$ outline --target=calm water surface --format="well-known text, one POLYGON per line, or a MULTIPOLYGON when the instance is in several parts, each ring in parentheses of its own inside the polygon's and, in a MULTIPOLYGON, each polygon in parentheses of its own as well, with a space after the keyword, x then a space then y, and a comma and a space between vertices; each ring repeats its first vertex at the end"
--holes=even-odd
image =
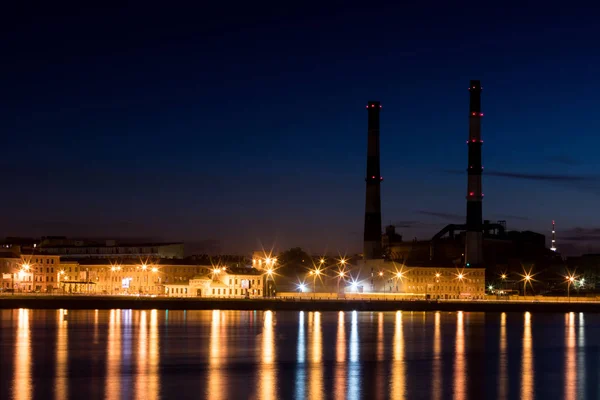
POLYGON ((167 399, 206 398, 215 399, 387 399, 599 399, 599 369, 600 315, 576 313, 564 314, 373 312, 169 311, 98 310, 94 311, 35 310, 0 310, 0 399, 167 399))

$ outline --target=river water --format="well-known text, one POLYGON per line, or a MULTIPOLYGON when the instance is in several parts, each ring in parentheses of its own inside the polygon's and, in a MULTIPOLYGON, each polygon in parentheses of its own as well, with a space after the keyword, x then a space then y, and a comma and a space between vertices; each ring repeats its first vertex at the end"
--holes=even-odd
POLYGON ((388 399, 600 399, 599 382, 600 315, 577 313, 562 314, 435 312, 312 312, 113 310, 80 311, 19 309, 0 311, 0 399, 198 399, 388 399))

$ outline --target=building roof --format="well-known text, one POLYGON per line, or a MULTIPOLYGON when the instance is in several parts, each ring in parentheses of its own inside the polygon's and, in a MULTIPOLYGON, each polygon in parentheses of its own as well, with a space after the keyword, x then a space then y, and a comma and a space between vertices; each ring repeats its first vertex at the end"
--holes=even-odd
POLYGON ((133 258, 65 258, 66 263, 75 261, 82 265, 139 265, 145 262, 154 266, 160 267, 163 266, 200 266, 209 269, 213 268, 211 265, 201 264, 196 260, 182 259, 162 259, 156 260, 149 257, 147 261, 144 257, 140 258, 139 257, 133 258))
POLYGON ((256 275, 258 276, 262 274, 260 271, 255 268, 243 267, 229 267, 224 271, 228 274, 235 275, 256 275))
POLYGON ((106 247, 156 247, 176 245, 183 245, 183 242, 171 242, 159 243, 155 242, 153 243, 115 243, 112 245, 108 245, 105 243, 84 243, 79 245, 77 244, 45 244, 38 246, 43 249, 52 248, 73 248, 106 247))

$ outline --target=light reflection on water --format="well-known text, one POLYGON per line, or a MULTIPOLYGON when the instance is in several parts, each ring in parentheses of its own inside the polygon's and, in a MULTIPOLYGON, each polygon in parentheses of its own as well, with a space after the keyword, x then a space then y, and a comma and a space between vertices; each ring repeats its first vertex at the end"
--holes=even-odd
POLYGON ((507 349, 506 326, 506 313, 501 313, 500 332, 499 355, 499 371, 497 384, 498 390, 498 400, 503 400, 507 399, 508 395, 508 374, 507 376, 508 368, 507 349))
POLYGON ((521 363, 522 367, 521 374, 521 400, 529 400, 534 398, 534 369, 532 345, 531 320, 531 314, 527 311, 524 315, 524 325, 522 341, 522 352, 521 363))
POLYGON ((18 321, 16 335, 14 363, 14 374, 12 388, 13 388, 12 395, 15 400, 27 400, 32 398, 31 356, 30 320, 30 311, 26 309, 12 310, 18 312, 18 321))
MULTIPOLYGON (((586 393, 586 362, 597 360, 600 335, 588 330, 600 325, 600 314, 489 314, 436 312, 417 315, 400 311, 388 313, 338 312, 235 312, 218 310, 188 312, 170 311, 167 325, 167 312, 154 310, 33 311, 21 310, 0 310, 0 380, 10 384, 0 386, 0 399, 67 398, 150 399, 185 397, 219 399, 249 398, 270 400, 282 398, 339 399, 386 398, 477 399, 469 390, 473 381, 490 382, 496 388, 486 388, 497 398, 535 399, 550 392, 563 399, 596 398, 597 392, 586 393), (488 333, 498 339, 488 343, 494 348, 482 355, 474 340, 488 333), (485 357, 496 357, 485 364, 490 370, 486 372, 476 360, 485 357), (101 379, 102 385, 89 385, 90 379, 101 379), (510 381, 517 393, 509 391, 510 381), (557 367, 563 377, 556 378, 557 367)), ((588 391, 595 386, 588 381, 588 391)))
POLYGON ((56 372, 55 399, 59 400, 64 399, 68 399, 68 331, 67 326, 68 322, 65 317, 66 310, 61 309, 57 311, 57 317, 58 321, 57 326, 57 342, 55 359, 56 357, 56 372))
POLYGON ((403 323, 402 318, 403 316, 401 311, 397 311, 395 315, 395 321, 393 341, 393 354, 392 375, 390 387, 390 398, 397 399, 405 399, 405 376, 404 353, 404 342, 403 323))

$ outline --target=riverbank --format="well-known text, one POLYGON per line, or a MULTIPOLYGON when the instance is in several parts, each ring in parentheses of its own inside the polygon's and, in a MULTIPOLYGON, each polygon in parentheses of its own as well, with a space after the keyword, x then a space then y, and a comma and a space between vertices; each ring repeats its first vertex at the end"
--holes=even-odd
POLYGON ((0 296, 0 309, 13 309, 17 308, 38 309, 161 309, 180 310, 241 310, 318 311, 445 311, 500 312, 600 312, 600 302, 555 302, 499 301, 446 301, 440 302, 419 300, 415 301, 359 300, 334 300, 246 299, 204 299, 158 298, 107 296, 29 296, 0 296))

